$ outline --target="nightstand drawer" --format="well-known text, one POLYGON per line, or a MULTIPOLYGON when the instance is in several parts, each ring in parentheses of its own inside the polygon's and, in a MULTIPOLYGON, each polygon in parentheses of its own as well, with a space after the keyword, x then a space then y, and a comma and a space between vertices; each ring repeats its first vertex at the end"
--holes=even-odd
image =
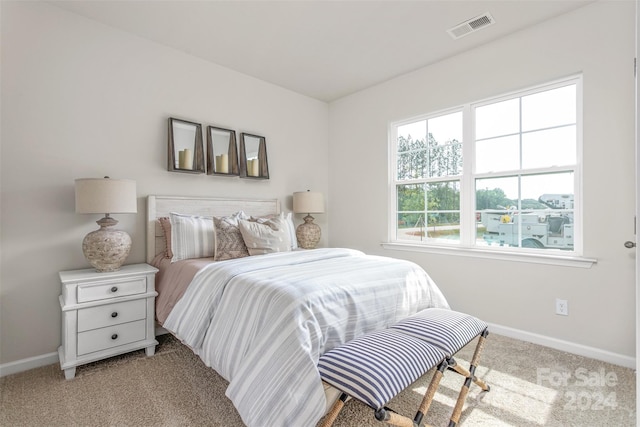
POLYGON ((135 294, 144 293, 147 286, 145 277, 132 279, 112 280, 105 282, 99 282, 83 284, 78 285, 77 290, 77 299, 78 303, 106 299, 135 294))
POLYGON ((138 320, 146 318, 146 299, 140 299, 131 301, 116 303, 78 310, 78 332, 81 332, 138 320))
POLYGON ((137 321, 84 332, 78 333, 77 344, 77 354, 81 355, 111 348, 146 339, 145 324, 146 320, 139 320, 137 321))

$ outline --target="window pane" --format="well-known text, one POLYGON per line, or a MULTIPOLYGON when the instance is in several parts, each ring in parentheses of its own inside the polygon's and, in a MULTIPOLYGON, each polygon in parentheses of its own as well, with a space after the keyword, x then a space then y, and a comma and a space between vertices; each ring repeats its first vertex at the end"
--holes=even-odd
POLYGON ((520 155, 519 140, 518 135, 478 141, 476 145, 476 172, 478 173, 506 171, 511 170, 515 170, 520 168, 520 155))
POLYGON ((400 126, 397 127, 398 147, 398 152, 400 152, 414 149, 425 148, 426 134, 426 123, 425 119, 420 121, 400 126))
POLYGON ((522 97, 522 130, 527 131, 540 129, 557 126, 576 123, 576 84, 546 91, 522 97))
POLYGON ((480 179, 476 180, 476 212, 475 216, 476 224, 476 245, 481 246, 493 245, 504 246, 504 242, 501 243, 500 232, 501 224, 505 223, 510 214, 517 209, 518 195, 518 177, 504 177, 502 178, 480 179))
POLYGON ((453 143, 453 144, 430 146, 429 153, 429 177, 435 177, 456 176, 462 174, 462 148, 461 144, 453 143))
POLYGON ((403 240, 419 241, 424 240, 425 196, 425 189, 424 184, 410 184, 406 185, 397 185, 397 203, 398 209, 396 231, 396 239, 403 240))
POLYGON ((518 177, 476 180, 476 244, 531 248, 536 249, 558 249, 573 250, 573 228, 574 178, 573 173, 557 173, 553 174, 526 175, 518 177), (522 195, 518 198, 518 184, 522 195))
POLYGON ((415 241, 425 241, 425 228, 424 213, 415 213, 413 214, 398 214, 396 234, 398 240, 415 241))
POLYGON ((483 139, 512 134, 519 132, 519 98, 504 101, 476 108, 475 115, 476 126, 475 135, 475 139, 483 139))
POLYGON ((397 180, 405 180, 423 178, 426 176, 426 162, 427 150, 415 150, 399 154, 398 157, 398 162, 397 169, 398 171, 397 180))
POLYGON ((462 112, 454 113, 429 119, 427 124, 428 132, 429 162, 428 170, 429 172, 428 177, 456 176, 462 174, 462 112))
POLYGON ((454 182, 449 182, 433 183, 427 184, 427 211, 436 211, 455 210, 459 211, 460 207, 460 183, 456 181, 454 182))
POLYGON ((575 125, 523 134, 522 138, 522 156, 523 168, 532 168, 571 165, 576 163, 576 129, 575 125))
POLYGON ((500 177, 502 178, 476 179, 476 208, 478 211, 485 210, 507 210, 513 207, 517 209, 518 195, 518 177, 500 177))
POLYGON ((435 213, 431 212, 427 214, 427 225, 425 228, 427 239, 434 241, 440 241, 443 243, 459 243, 460 239, 460 214, 452 212, 441 212, 435 213))
POLYGON ((426 222, 427 230, 427 238, 431 240, 441 240, 445 243, 460 242, 460 182, 456 181, 446 182, 430 183, 426 185, 427 191, 427 209, 426 222))
POLYGON ((411 184, 407 185, 397 185, 397 207, 398 212, 410 212, 419 211, 421 212, 425 210, 425 201, 424 184, 411 184))
MULTIPOLYGON (((555 174, 547 174, 523 176, 521 184, 523 199, 528 200, 539 200, 543 195, 560 194, 564 194, 571 195, 571 200, 573 199, 574 189, 574 173, 557 173, 555 174)), ((569 210, 574 207, 572 202, 569 210)))

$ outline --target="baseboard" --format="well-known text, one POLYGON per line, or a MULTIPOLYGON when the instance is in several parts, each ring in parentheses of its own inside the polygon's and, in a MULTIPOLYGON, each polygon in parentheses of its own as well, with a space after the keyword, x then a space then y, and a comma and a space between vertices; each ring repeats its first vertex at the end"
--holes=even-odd
MULTIPOLYGON (((48 365, 55 364, 60 362, 58 352, 55 352, 11 362, 4 364, 0 364, 0 377, 2 377, 13 374, 48 365)), ((156 325, 155 332, 156 336, 168 333, 168 331, 161 327, 156 325)))
POLYGON ((59 363, 58 351, 55 352, 11 362, 4 364, 0 364, 0 377, 2 377, 40 367, 58 363, 59 363))
POLYGON ((504 326, 495 324, 489 324, 489 332, 552 348, 558 350, 625 367, 636 370, 636 358, 619 354, 596 348, 533 333, 504 326))
MULTIPOLYGON (((636 361, 634 357, 626 356, 600 349, 570 342, 537 334, 504 326, 495 324, 489 324, 489 330, 493 333, 552 348, 574 354, 633 369, 636 369, 636 361)), ((40 367, 52 364, 59 363, 59 359, 57 351, 39 356, 24 359, 4 364, 0 364, 0 377, 2 377, 40 367)), ((168 333, 164 328, 156 327, 156 336, 168 333)))

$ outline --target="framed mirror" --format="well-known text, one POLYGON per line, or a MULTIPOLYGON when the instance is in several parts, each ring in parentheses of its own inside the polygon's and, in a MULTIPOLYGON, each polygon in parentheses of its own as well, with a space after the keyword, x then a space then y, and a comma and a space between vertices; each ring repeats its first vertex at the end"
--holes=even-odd
POLYGON ((204 154, 203 147, 202 128, 200 124, 175 118, 169 118, 169 123, 168 164, 168 170, 173 171, 189 173, 204 173, 204 154))
POLYGON ((235 176, 239 176, 238 157, 236 138, 236 134, 234 130, 225 129, 212 126, 208 126, 207 131, 207 174, 212 175, 235 176))
POLYGON ((240 138, 240 177, 244 178, 269 179, 269 175, 265 137, 246 133, 241 133, 240 138))

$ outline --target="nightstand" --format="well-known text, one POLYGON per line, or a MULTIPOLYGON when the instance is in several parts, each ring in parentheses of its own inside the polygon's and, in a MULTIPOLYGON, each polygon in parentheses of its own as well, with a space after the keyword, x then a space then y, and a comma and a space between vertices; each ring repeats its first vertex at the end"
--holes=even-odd
POLYGON ((158 343, 155 339, 154 305, 157 294, 155 290, 155 275, 158 270, 147 264, 123 265, 120 270, 113 272, 97 272, 93 269, 65 271, 59 273, 62 291, 59 299, 62 311, 62 344, 58 350, 61 369, 65 370, 65 379, 73 379, 77 366, 136 350, 146 348, 146 356, 152 356, 158 343))

